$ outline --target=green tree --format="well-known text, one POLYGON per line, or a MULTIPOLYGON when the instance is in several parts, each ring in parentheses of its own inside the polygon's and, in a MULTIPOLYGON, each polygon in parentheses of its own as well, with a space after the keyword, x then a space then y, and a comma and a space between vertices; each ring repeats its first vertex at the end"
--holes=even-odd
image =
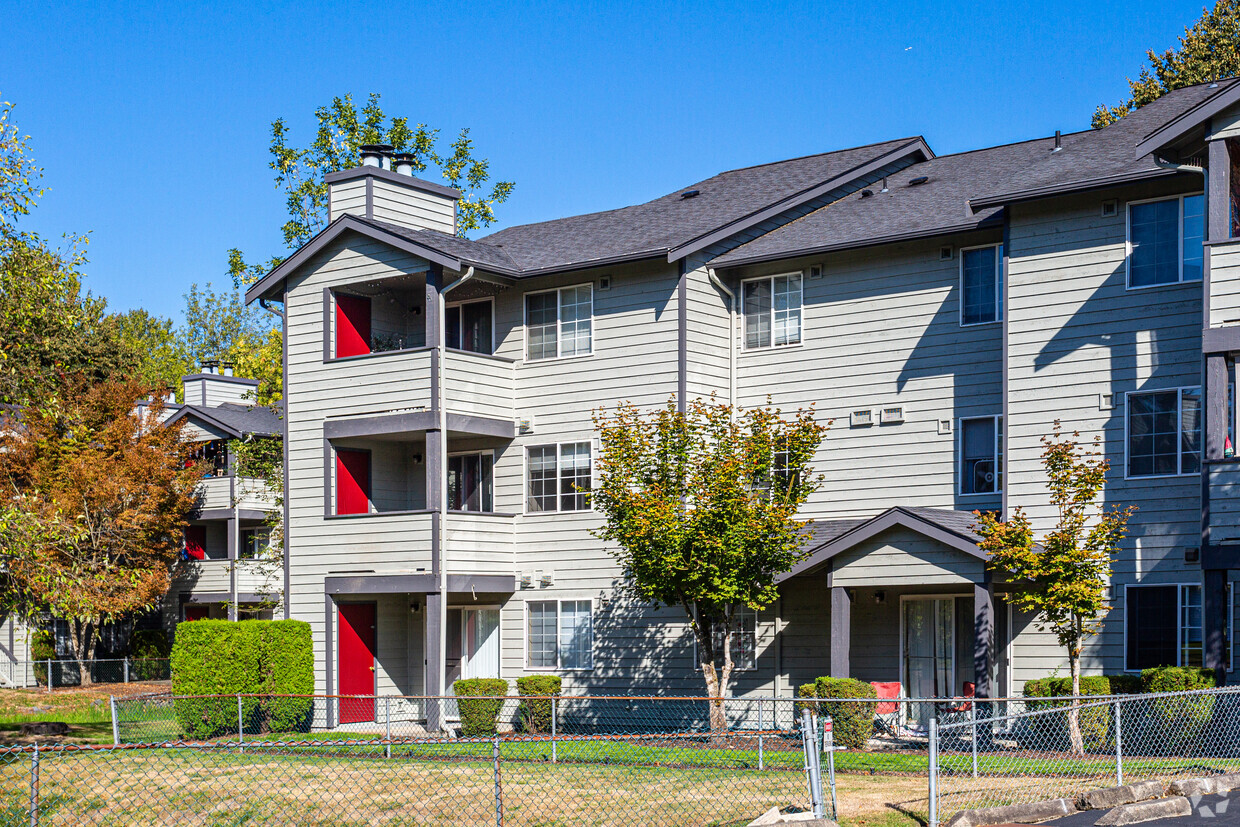
POLYGON ((270 404, 282 397, 282 331, 276 324, 276 316, 256 306, 245 304, 238 289, 215 290, 208 282, 203 288, 194 283, 185 295, 184 320, 177 333, 178 343, 187 357, 190 371, 209 359, 231 364, 236 375, 260 380, 257 403, 270 404))
POLYGON ((23 135, 12 120, 13 104, 0 101, 0 228, 11 228, 19 216, 26 215, 43 192, 37 185, 43 173, 30 155, 29 135, 23 135))
POLYGON ((192 367, 191 360, 172 320, 153 315, 143 309, 136 309, 115 315, 116 330, 122 346, 136 355, 135 376, 156 389, 180 391, 180 380, 192 367))
POLYGON ((610 551, 621 566, 627 586, 638 600, 683 608, 697 645, 697 657, 711 702, 710 715, 712 729, 726 728, 722 699, 734 668, 732 646, 740 606, 760 611, 777 599, 775 577, 802 559, 803 530, 809 521, 796 519, 797 510, 823 482, 809 466, 827 428, 815 421, 813 409, 800 410, 789 420, 769 406, 744 410, 695 398, 680 412, 675 401, 646 414, 626 402, 611 413, 596 411, 593 419, 601 441, 596 487, 591 493, 593 505, 607 520, 596 536, 617 545, 610 551))
MULTIPOLYGON (((290 146, 290 129, 282 117, 271 123, 271 167, 275 172, 275 184, 285 192, 288 217, 282 228, 284 241, 289 250, 300 247, 328 223, 328 188, 326 174, 360 165, 360 146, 371 144, 390 144, 396 152, 410 153, 414 169, 421 173, 434 166, 447 183, 463 192, 458 205, 458 234, 489 225, 495 221, 494 205, 506 201, 515 186, 512 182, 500 181, 487 188, 491 178, 488 159, 476 157, 468 129, 462 129, 444 152, 438 149, 439 131, 423 124, 411 125, 409 118, 388 116, 380 105, 380 95, 372 93, 359 111, 350 94, 334 98, 329 105, 315 109, 317 128, 313 142, 307 147, 290 146)), ((282 261, 278 256, 263 264, 247 264, 241 251, 235 248, 228 252, 228 270, 237 285, 252 283, 282 261)))
MULTIPOLYGON (((1018 608, 1035 613, 1035 622, 1040 629, 1052 631, 1068 654, 1073 696, 1081 695, 1081 654, 1085 642, 1098 632, 1102 616, 1109 608, 1106 599, 1111 557, 1117 553, 1135 507, 1101 506, 1096 502, 1104 487, 1109 464, 1101 455, 1099 436, 1090 448, 1080 445, 1078 432, 1066 438, 1057 420, 1052 435, 1043 437, 1042 463, 1047 476, 1047 487, 1058 516, 1056 525, 1037 544, 1029 517, 1018 507, 1006 522, 993 512, 974 512, 978 519, 973 528, 982 538, 978 546, 989 554, 988 567, 1006 576, 1011 585, 1009 600, 1018 608)), ((1069 731, 1073 750, 1080 753, 1084 748, 1077 711, 1069 710, 1069 731)))
POLYGON ((1092 117, 1092 127, 1101 128, 1175 89, 1240 75, 1240 0, 1218 0, 1212 9, 1204 9, 1202 17, 1179 38, 1179 45, 1159 54, 1152 50, 1147 51, 1149 66, 1142 69, 1136 80, 1129 78, 1130 98, 1114 106, 1100 105, 1092 117))

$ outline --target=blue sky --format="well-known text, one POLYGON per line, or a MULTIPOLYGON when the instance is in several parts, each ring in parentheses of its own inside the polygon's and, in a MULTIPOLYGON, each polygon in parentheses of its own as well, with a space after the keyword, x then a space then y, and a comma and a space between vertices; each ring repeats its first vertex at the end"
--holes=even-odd
POLYGON ((314 109, 338 94, 380 92, 387 110, 451 133, 467 125, 496 176, 516 181, 516 193, 500 210, 500 227, 642 202, 727 169, 921 133, 939 154, 1086 128, 1096 104, 1121 100, 1150 47, 1165 49, 1201 14, 1201 1, 976 4, 969 2, 698 3, 418 3, 80 4, 0 1, 5 43, 0 50, 0 98, 17 104, 15 120, 31 137, 50 192, 24 226, 49 236, 89 232, 88 286, 117 309, 139 307, 179 318, 183 292, 193 282, 226 282, 225 250, 237 245, 255 260, 282 253, 283 200, 267 167, 269 122, 284 115, 298 139, 311 137, 314 109))

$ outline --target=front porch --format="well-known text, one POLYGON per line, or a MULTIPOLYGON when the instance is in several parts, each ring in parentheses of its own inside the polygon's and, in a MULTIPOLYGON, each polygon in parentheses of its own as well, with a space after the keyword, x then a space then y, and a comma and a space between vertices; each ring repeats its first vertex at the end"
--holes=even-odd
MULTIPOLYGON (((828 651, 814 666, 828 668, 822 674, 876 683, 898 684, 902 695, 909 698, 1004 697, 1011 691, 1008 664, 1009 620, 970 528, 972 515, 949 511, 894 508, 872 519, 853 523, 842 530, 820 529, 827 536, 780 584, 788 602, 803 605, 800 624, 811 624, 828 651)), ((817 676, 800 673, 794 664, 789 673, 794 685, 817 676)))

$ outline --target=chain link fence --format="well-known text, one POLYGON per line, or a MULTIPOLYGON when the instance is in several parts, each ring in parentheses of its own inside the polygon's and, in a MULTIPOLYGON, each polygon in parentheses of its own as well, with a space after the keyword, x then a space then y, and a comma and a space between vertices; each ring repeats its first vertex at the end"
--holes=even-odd
POLYGON ((929 742, 929 823, 933 827, 962 810, 1067 797, 1072 799, 1089 790, 1153 779, 1166 781, 1240 771, 1240 687, 1188 692, 1100 697, 1028 699, 1016 712, 999 704, 975 702, 966 715, 932 725, 929 742))
POLYGON ((148 681, 170 681, 169 659, 116 658, 87 660, 80 664, 76 661, 59 659, 28 661, 0 660, 0 688, 38 688, 52 689, 83 685, 83 675, 87 676, 87 683, 124 683, 148 681))
POLYGON ((825 794, 809 780, 821 767, 811 723, 798 722, 794 699, 724 700, 727 728, 711 728, 711 700, 699 698, 540 697, 412 698, 301 696, 241 696, 177 697, 162 695, 114 700, 113 746, 37 745, 0 750, 0 824, 324 824, 583 825, 745 824, 772 808, 821 812, 825 794))

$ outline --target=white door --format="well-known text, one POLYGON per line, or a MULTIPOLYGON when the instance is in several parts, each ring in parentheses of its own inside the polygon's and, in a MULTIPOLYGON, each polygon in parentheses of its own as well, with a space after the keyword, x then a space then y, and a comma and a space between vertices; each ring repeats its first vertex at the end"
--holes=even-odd
POLYGON ((462 640, 464 644, 462 653, 461 672, 463 678, 498 678, 500 673, 499 614, 498 609, 464 609, 462 613, 462 640))
MULTIPOLYGON (((911 698, 936 698, 951 697, 953 693, 955 638, 954 598, 905 599, 902 614, 902 638, 904 683, 907 696, 911 698)), ((918 704, 912 704, 909 717, 915 721, 932 713, 930 709, 920 709, 918 704)))

